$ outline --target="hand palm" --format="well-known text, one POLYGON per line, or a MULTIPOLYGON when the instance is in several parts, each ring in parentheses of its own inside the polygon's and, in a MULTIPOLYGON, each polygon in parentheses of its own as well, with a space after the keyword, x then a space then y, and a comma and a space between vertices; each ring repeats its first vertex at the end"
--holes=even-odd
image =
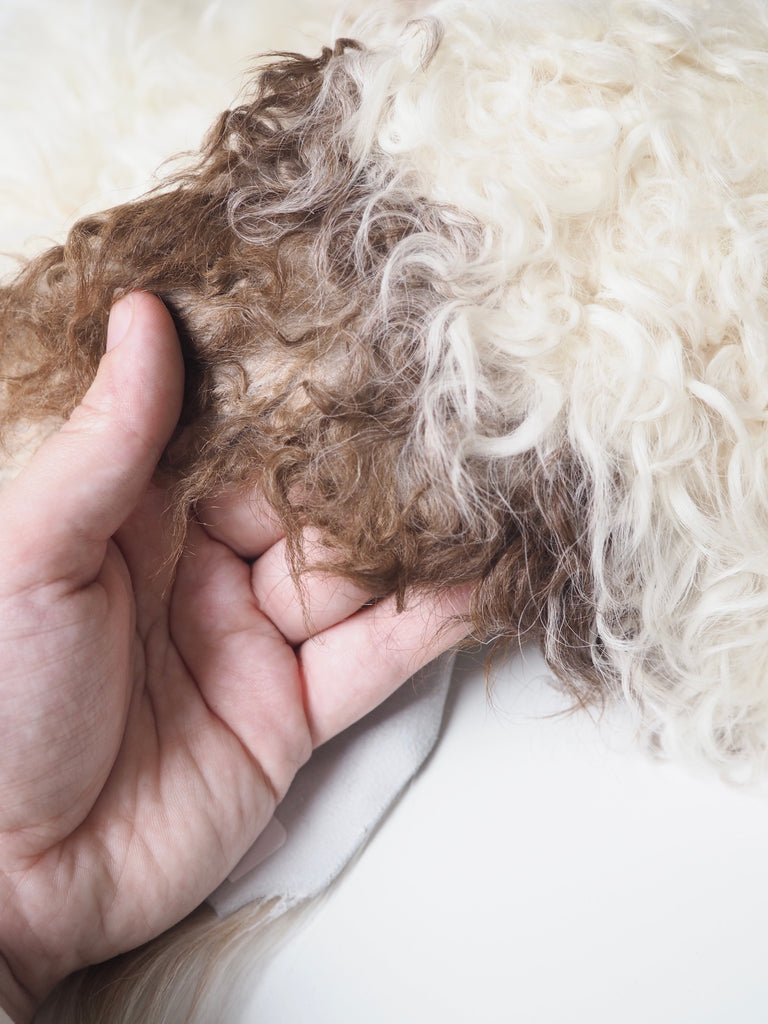
POLYGON ((178 415, 182 390, 179 346, 168 314, 158 301, 140 294, 117 306, 109 327, 110 346, 92 388, 67 425, 41 448, 24 472, 0 496, 0 718, 5 727, 0 754, 0 953, 14 975, 14 999, 28 1008, 63 974, 146 941, 184 916, 212 890, 255 839, 311 749, 364 715, 439 651, 462 637, 466 595, 423 596, 400 615, 391 600, 363 609, 367 595, 323 575, 308 577, 305 617, 286 564, 285 548, 267 511, 230 497, 209 510, 210 528, 191 523, 187 546, 175 571, 163 518, 168 496, 149 479, 178 415))
POLYGON ((164 929, 194 907, 202 894, 213 888, 265 825, 291 777, 312 749, 297 657, 277 629, 255 606, 248 565, 198 527, 193 533, 194 551, 187 551, 175 582, 157 567, 169 563, 161 517, 163 495, 154 490, 106 549, 103 563, 90 586, 40 605, 41 635, 55 640, 55 654, 38 641, 25 657, 25 701, 37 705, 38 748, 45 756, 19 798, 31 827, 16 828, 12 844, 20 865, 34 859, 34 871, 25 872, 22 889, 48 892, 39 921, 29 923, 42 943, 49 928, 67 932, 74 964, 102 958, 164 929), (58 706, 66 688, 51 681, 51 663, 55 657, 68 677, 76 660, 84 665, 75 719, 70 698, 58 706), (92 915, 82 935, 83 903, 92 903, 100 927, 94 931, 92 915), (62 761, 61 742, 75 752, 62 761))

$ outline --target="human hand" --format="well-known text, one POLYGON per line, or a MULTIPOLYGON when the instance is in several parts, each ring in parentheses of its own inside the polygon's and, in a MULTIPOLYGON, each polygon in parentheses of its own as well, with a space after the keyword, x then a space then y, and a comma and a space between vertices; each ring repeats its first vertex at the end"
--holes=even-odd
POLYGON ((279 529, 266 508, 228 496, 206 511, 207 528, 193 523, 181 562, 172 570, 172 540, 163 517, 168 495, 152 476, 181 406, 183 368, 174 326, 160 300, 138 292, 117 304, 109 320, 108 349, 90 392, 69 420, 0 496, 0 673, 0 954, 0 999, 17 1020, 27 1019, 54 983, 80 966, 102 960, 150 939, 186 915, 224 878, 258 835, 311 750, 377 705, 418 668, 465 634, 466 596, 459 593, 420 599, 399 615, 390 600, 365 608, 366 594, 327 576, 310 577, 305 586, 306 618, 288 572, 279 529))

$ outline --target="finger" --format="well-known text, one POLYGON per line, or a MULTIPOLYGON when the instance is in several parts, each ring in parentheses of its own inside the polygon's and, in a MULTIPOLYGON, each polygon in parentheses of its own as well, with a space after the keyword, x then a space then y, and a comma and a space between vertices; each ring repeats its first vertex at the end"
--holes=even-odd
POLYGON ((146 293, 135 293, 117 302, 110 313, 106 351, 91 387, 66 424, 45 443, 0 499, 0 515, 3 526, 0 553, 4 566, 13 563, 19 574, 15 586, 64 580, 78 587, 93 578, 102 561, 106 542, 134 508, 145 489, 179 416, 183 387, 183 362, 172 318, 160 300, 146 293))
POLYGON ((226 491, 202 503, 197 510, 197 518, 211 537, 225 544, 243 559, 255 559, 283 537, 284 532, 276 514, 259 490, 255 488, 246 493, 235 490, 226 491))
POLYGON ((375 708, 419 669, 467 636, 469 603, 472 587, 463 587, 443 593, 414 596, 404 611, 397 612, 394 598, 389 598, 358 613, 305 642, 298 651, 305 689, 305 705, 310 730, 315 746, 323 743, 375 708))
POLYGON ((259 761, 273 788, 281 794, 312 749, 306 726, 299 671, 295 653, 269 619, 261 613, 250 589, 249 567, 226 546, 211 540, 194 523, 190 532, 190 542, 178 566, 171 605, 170 621, 173 638, 210 711, 229 727, 255 759, 259 761))
MULTIPOLYGON (((260 607, 292 645, 296 645, 356 612, 372 597, 369 592, 329 572, 309 571, 302 576, 298 584, 291 574, 285 541, 276 544, 263 554, 252 566, 251 587, 260 607)), ((329 560, 329 553, 314 533, 307 530, 303 544, 304 554, 309 565, 320 564, 329 560)))

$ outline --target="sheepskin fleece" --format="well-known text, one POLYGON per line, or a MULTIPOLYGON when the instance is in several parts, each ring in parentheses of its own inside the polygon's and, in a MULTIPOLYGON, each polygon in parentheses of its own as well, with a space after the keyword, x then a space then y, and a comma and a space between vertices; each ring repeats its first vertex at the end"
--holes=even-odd
MULTIPOLYGON (((378 260, 369 316, 386 327, 391 314, 405 323, 399 342, 412 363, 394 369, 408 385, 408 440, 395 471, 410 510, 429 492, 431 511, 455 512, 467 539, 495 547, 474 606, 482 637, 522 629, 539 637, 550 665, 566 680, 581 677, 586 692, 623 693, 637 706, 657 743, 702 752, 719 763, 763 767, 766 753, 768 644, 768 487, 765 428, 768 399, 766 248, 768 178, 764 134, 768 105, 768 14, 763 1, 551 0, 536 5, 500 0, 440 0, 398 37, 390 13, 364 20, 351 31, 373 48, 341 47, 329 60, 320 92, 333 134, 328 146, 310 108, 293 143, 321 162, 362 176, 339 179, 346 219, 364 212, 349 254, 350 296, 373 283, 365 259, 378 260), (395 242, 372 237, 381 214, 413 224, 395 242)), ((173 132, 191 119, 183 70, 218 108, 206 45, 248 35, 229 6, 196 11, 173 87, 167 88, 168 34, 134 7, 98 41, 120 54, 102 80, 87 61, 71 65, 64 28, 57 38, 67 88, 41 74, 48 103, 68 94, 95 102, 94 137, 116 155, 140 139, 143 160, 157 162, 140 113, 157 102, 163 152, 193 142, 173 132), (125 68, 125 100, 112 92, 125 68)), ((268 206, 247 183, 229 198, 229 228, 246 244, 260 244, 273 216, 285 224, 296 209, 294 193, 268 206)), ((73 148, 69 131, 55 144, 26 142, 27 162, 69 176, 59 151, 73 148)), ((445 528, 431 583, 459 583, 455 544, 445 528)), ((331 193, 318 191, 312 163, 296 187, 308 222, 331 193)), ((88 196, 123 187, 139 165, 126 157, 111 178, 87 184, 88 196)), ((226 416, 240 400, 236 386, 214 367, 212 378, 226 416)), ((46 21, 29 7, 10 29, 35 34, 46 21)), ((248 144, 235 118, 225 124, 233 154, 248 144)), ((198 304, 192 326, 212 338, 217 327, 198 304)), ((30 170, 19 164, 7 187, 29 191, 30 170)), ((405 531, 403 544, 428 544, 431 529, 405 531)), ((43 104, 31 80, 28 125, 43 104)), ((50 211, 45 191, 38 195, 38 225, 50 211)), ((325 284, 311 300, 320 311, 329 292, 325 284)), ((338 224, 325 221, 326 237, 338 238, 338 224)), ((414 575, 423 561, 415 556, 406 568, 414 575)), ((375 378, 376 387, 392 386, 392 376, 375 378)))

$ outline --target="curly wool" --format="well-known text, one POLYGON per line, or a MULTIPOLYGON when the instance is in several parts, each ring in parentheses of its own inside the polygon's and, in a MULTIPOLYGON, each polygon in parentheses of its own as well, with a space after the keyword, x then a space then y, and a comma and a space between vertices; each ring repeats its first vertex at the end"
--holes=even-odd
MULTIPOLYGON (((667 749, 705 754, 727 772, 763 769, 768 709, 765 693, 766 645, 766 242, 768 168, 763 140, 768 96, 768 12, 762 3, 585 2, 537 5, 445 2, 433 5, 434 26, 412 27, 409 43, 374 56, 359 77, 362 100, 355 123, 348 126, 356 160, 375 158, 383 182, 392 177, 433 201, 451 204, 482 226, 484 242, 462 274, 450 313, 428 335, 431 364, 443 366, 437 392, 451 395, 465 417, 452 479, 467 456, 478 456, 502 480, 524 452, 568 486, 581 482, 568 535, 558 535, 557 554, 588 558, 575 587, 586 629, 549 606, 561 597, 548 594, 542 616, 544 648, 554 671, 573 679, 573 645, 585 645, 601 685, 630 697, 655 741, 667 749), (440 44, 426 65, 421 58, 440 34, 440 44)), ((508 500, 502 485, 490 501, 508 500)), ((422 418, 436 426, 428 406, 422 418)))
POLYGON ((284 523, 299 568, 301 529, 310 524, 323 532, 334 566, 378 596, 478 580, 473 607, 474 635, 483 640, 538 639, 553 670, 584 702, 623 692, 638 708, 650 734, 663 747, 703 753, 727 771, 763 767, 768 716, 764 687, 768 606, 765 444, 766 376, 766 241, 768 178, 761 130, 768 112, 768 16, 763 4, 546 0, 546 4, 439 1, 400 34, 371 15, 356 27, 367 46, 343 40, 317 60, 292 55, 264 66, 249 101, 220 117, 196 166, 144 199, 80 221, 64 244, 34 261, 0 295, 6 437, 33 421, 49 424, 72 409, 95 372, 110 303, 130 287, 156 291, 170 305, 181 331, 190 375, 183 432, 167 455, 178 480, 178 520, 226 483, 263 487, 284 523))
MULTIPOLYGON (((662 744, 703 753, 728 769, 733 760, 757 769, 764 764, 766 729, 766 476, 765 472, 767 167, 762 139, 768 86, 767 10, 762 3, 730 4, 547 3, 547 17, 531 6, 441 4, 437 9, 445 34, 434 59, 421 75, 396 71, 364 93, 356 145, 361 154, 377 143, 403 174, 413 173, 430 199, 453 203, 483 224, 486 247, 473 271, 483 290, 458 299, 447 345, 473 370, 464 377, 467 396, 482 396, 492 415, 468 424, 463 449, 506 464, 533 449, 543 462, 579 466, 587 496, 571 532, 589 549, 589 589, 591 654, 600 673, 638 704, 649 729, 662 744)), ((566 619, 551 618, 544 637, 549 660, 562 674, 566 619)))

